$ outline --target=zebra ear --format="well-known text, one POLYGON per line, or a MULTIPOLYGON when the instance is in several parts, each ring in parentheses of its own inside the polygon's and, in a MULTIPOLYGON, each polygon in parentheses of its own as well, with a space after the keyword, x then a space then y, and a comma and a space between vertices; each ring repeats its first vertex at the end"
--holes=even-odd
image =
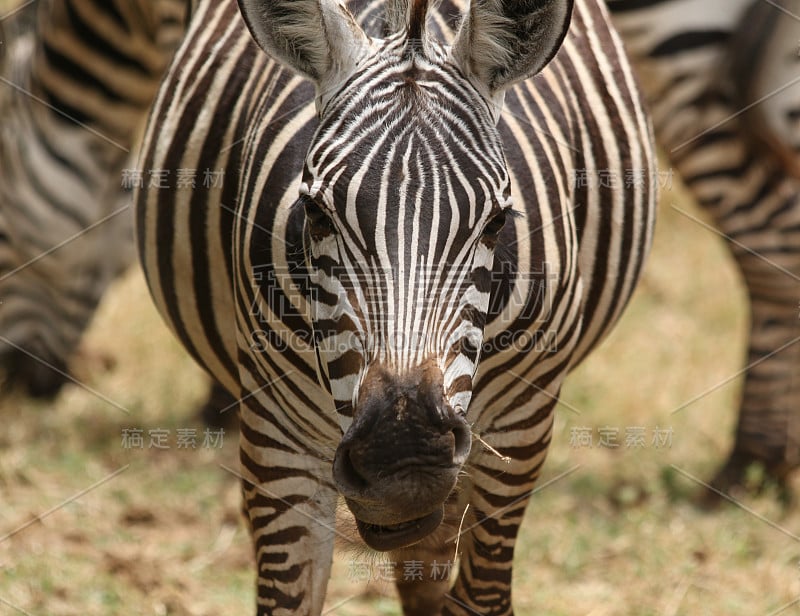
POLYGON ((468 11, 462 22, 453 44, 451 53, 452 60, 498 108, 502 106, 502 94, 508 87, 537 73, 545 67, 556 54, 569 28, 574 0, 471 0, 468 11))
POLYGON ((241 13, 254 39, 265 52, 288 67, 315 82, 318 90, 318 104, 325 99, 328 93, 351 75, 368 50, 370 41, 348 10, 336 0, 238 0, 241 13))

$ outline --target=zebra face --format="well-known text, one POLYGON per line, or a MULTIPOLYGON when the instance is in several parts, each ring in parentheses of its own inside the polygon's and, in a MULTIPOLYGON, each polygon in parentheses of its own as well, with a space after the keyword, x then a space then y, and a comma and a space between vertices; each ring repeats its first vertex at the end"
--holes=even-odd
POLYGON ((470 449, 471 437, 465 418, 480 353, 489 302, 494 249, 510 205, 510 187, 498 135, 487 104, 454 67, 409 57, 358 73, 326 107, 306 160, 304 177, 296 207, 305 211, 304 245, 313 288, 311 307, 319 366, 347 428, 334 460, 334 477, 371 546, 384 548, 441 520, 441 504, 451 491, 470 449), (416 519, 415 526, 395 525, 416 519))
POLYGON ((387 57, 379 68, 373 65, 354 76, 341 93, 327 104, 307 156, 297 207, 305 212, 304 248, 315 291, 311 303, 320 367, 338 404, 357 406, 360 388, 374 366, 401 376, 428 364, 437 367, 446 402, 463 415, 469 402, 472 377, 477 366, 489 301, 494 248, 511 204, 509 180, 497 131, 486 103, 452 65, 431 63, 419 57, 387 57))
POLYGON ((255 39, 267 52, 315 82, 320 122, 307 154, 297 207, 305 213, 302 242, 313 291, 309 300, 321 381, 334 397, 345 433, 335 453, 333 479, 356 519, 361 537, 373 549, 388 550, 410 545, 433 531, 443 519, 443 507, 470 452, 471 434, 466 417, 489 304, 494 249, 511 205, 509 180, 496 123, 505 87, 538 71, 554 54, 567 29, 572 4, 567 1, 528 3, 474 3, 451 48, 434 41, 426 34, 427 1, 389 2, 388 28, 394 35, 380 41, 366 36, 343 6, 328 0, 296 0, 291 3, 240 0, 240 8, 255 39))

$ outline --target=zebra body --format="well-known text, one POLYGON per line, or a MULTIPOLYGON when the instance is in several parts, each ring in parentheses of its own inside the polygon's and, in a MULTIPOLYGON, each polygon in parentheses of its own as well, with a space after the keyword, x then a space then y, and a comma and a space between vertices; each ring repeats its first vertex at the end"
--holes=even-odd
POLYGON ((429 11, 425 2, 351 2, 348 14, 331 2, 240 2, 251 32, 233 1, 200 1, 152 110, 140 163, 142 170, 210 169, 223 171, 221 184, 190 190, 144 188, 137 197, 137 243, 151 293, 163 317, 193 356, 240 400, 243 493, 257 553, 259 614, 319 614, 331 566, 337 496, 342 493, 368 546, 428 562, 452 558, 453 538, 465 510, 460 573, 446 602, 447 581, 398 583, 405 614, 511 614, 510 584, 514 537, 549 444, 553 409, 566 373, 609 331, 633 289, 653 233, 654 163, 649 127, 629 68, 602 6, 589 0, 576 1, 569 32, 551 64, 573 7, 566 1, 502 9, 498 3, 474 3, 458 37, 452 33, 463 7, 446 2, 429 11), (618 180, 599 190, 574 181, 576 172, 613 175, 618 180), (520 23, 517 31, 540 41, 497 39, 491 23, 520 23), (509 460, 470 445, 473 431, 509 460), (272 60, 259 45, 305 76, 309 81, 272 60), (512 84, 547 65, 535 78, 512 84), (547 345, 530 344, 547 333, 547 345))
POLYGON ((130 187, 123 186, 123 169, 134 167, 133 149, 166 65, 182 35, 186 17, 186 0, 43 0, 25 7, 6 21, 4 29, 0 104, 3 120, 0 135, 0 362, 34 394, 54 394, 65 378, 66 365, 109 282, 134 259, 130 187))
POLYGON ((800 189, 800 90, 798 42, 800 38, 800 2, 671 0, 641 2, 634 0, 609 0, 609 8, 631 56, 651 108, 657 140, 701 206, 708 212, 726 239, 743 276, 751 302, 750 339, 740 413, 733 452, 712 483, 722 490, 743 480, 746 467, 753 461, 764 463, 768 473, 782 481, 800 462, 800 422, 796 419, 800 401, 800 189))

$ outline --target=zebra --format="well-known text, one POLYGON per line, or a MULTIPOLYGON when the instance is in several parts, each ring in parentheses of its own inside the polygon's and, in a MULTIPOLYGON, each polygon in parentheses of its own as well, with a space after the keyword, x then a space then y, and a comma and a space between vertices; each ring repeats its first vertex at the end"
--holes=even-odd
POLYGON ((800 225, 800 50, 800 1, 771 2, 748 0, 609 0, 609 7, 639 76, 652 113, 656 138, 693 195, 725 236, 746 285, 752 310, 746 373, 733 451, 715 476, 704 499, 709 506, 719 501, 718 493, 744 483, 746 468, 755 461, 763 464, 767 475, 783 485, 789 472, 800 464, 800 422, 796 419, 800 403, 800 225))
POLYGON ((135 148, 149 108, 170 57, 182 37, 187 17, 187 0, 44 0, 26 4, 4 21, 1 64, 0 105, 3 121, 0 130, 0 362, 9 383, 23 385, 33 396, 53 396, 70 376, 67 365, 108 284, 135 259, 131 209, 133 191, 122 182, 123 169, 134 166, 135 148))
POLYGON ((651 130, 630 68, 603 4, 593 0, 522 2, 475 0, 466 8, 458 2, 331 0, 200 0, 153 105, 138 166, 174 178, 180 168, 220 169, 221 183, 180 191, 174 183, 136 190, 136 242, 150 292, 161 315, 192 356, 240 401, 240 478, 257 564, 258 614, 320 614, 331 568, 337 500, 342 495, 363 543, 400 561, 441 562, 451 559, 458 535, 460 566, 452 591, 447 580, 399 581, 398 589, 405 614, 512 614, 511 575, 515 536, 551 440, 553 412, 564 377, 612 328, 636 284, 652 238, 655 161, 651 130), (618 180, 596 190, 573 180, 576 171, 613 174, 618 180), (530 343, 548 333, 547 345, 530 343))

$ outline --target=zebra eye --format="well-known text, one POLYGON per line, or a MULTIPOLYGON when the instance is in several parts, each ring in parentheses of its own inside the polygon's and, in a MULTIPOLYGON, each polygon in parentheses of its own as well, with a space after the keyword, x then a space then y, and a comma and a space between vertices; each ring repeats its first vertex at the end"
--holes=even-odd
POLYGON ((313 239, 318 240, 336 231, 331 219, 322 207, 318 205, 315 201, 309 199, 305 201, 304 206, 308 228, 313 239))
POLYGON ((496 237, 504 226, 506 219, 506 210, 501 210, 490 219, 486 225, 483 232, 484 236, 489 237, 496 237))

